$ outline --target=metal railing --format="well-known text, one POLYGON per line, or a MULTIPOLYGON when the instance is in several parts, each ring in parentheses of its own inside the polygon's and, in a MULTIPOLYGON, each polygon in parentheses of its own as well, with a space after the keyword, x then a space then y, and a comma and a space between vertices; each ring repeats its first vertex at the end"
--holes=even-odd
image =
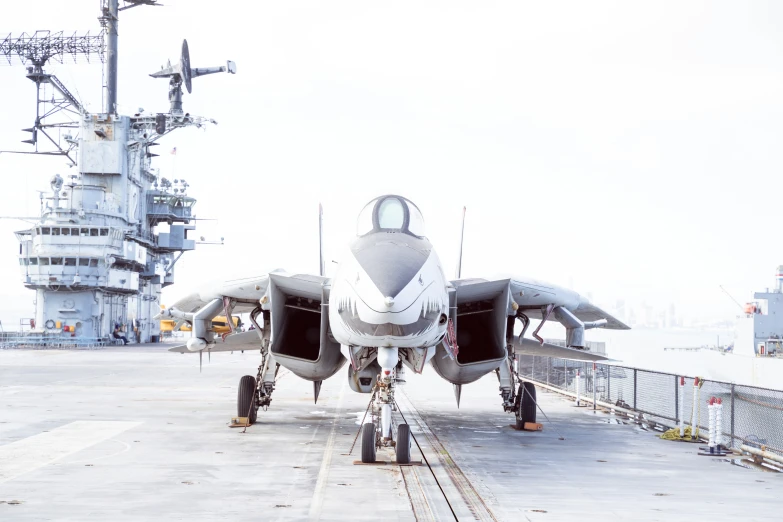
POLYGON ((0 349, 49 349, 82 350, 99 349, 116 344, 117 340, 104 338, 93 338, 77 337, 71 338, 32 332, 0 332, 0 349))
POLYGON ((683 400, 683 415, 686 426, 690 425, 693 414, 693 396, 697 392, 696 417, 700 433, 706 438, 708 431, 708 414, 707 402, 712 397, 722 399, 723 411, 721 426, 722 442, 726 447, 738 449, 743 444, 755 447, 766 446, 767 450, 783 455, 783 391, 701 379, 699 387, 694 387, 695 376, 685 376, 620 366, 535 356, 521 356, 518 371, 521 377, 573 394, 577 391, 577 379, 581 398, 591 401, 594 391, 597 401, 632 410, 661 425, 675 427, 680 419, 680 404, 683 400), (685 379, 684 387, 679 386, 681 378, 685 379))

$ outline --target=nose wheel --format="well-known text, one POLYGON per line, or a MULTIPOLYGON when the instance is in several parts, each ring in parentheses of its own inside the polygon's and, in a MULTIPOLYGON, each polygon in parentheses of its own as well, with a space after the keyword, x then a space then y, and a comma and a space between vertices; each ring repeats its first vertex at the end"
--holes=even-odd
POLYGON ((390 439, 385 441, 381 440, 380 433, 375 423, 366 423, 362 426, 361 433, 361 459, 362 463, 372 463, 376 462, 377 456, 377 448, 385 446, 395 446, 396 463, 401 464, 409 464, 411 460, 412 439, 409 425, 404 423, 398 426, 396 440, 390 439))
POLYGON ((376 425, 373 423, 366 423, 362 426, 361 441, 361 454, 363 463, 374 463, 376 460, 376 425))
POLYGON ((396 451, 396 460, 398 464, 409 464, 411 460, 411 434, 409 425, 403 423, 398 426, 396 445, 395 447, 396 451))
POLYGON ((394 448, 397 464, 409 464, 411 460, 411 446, 412 438, 409 424, 404 423, 399 424, 394 435, 392 415, 394 410, 394 384, 396 380, 396 375, 393 377, 387 374, 379 377, 368 407, 372 421, 363 424, 361 428, 361 449, 362 463, 375 463, 377 456, 377 449, 383 447, 394 448))

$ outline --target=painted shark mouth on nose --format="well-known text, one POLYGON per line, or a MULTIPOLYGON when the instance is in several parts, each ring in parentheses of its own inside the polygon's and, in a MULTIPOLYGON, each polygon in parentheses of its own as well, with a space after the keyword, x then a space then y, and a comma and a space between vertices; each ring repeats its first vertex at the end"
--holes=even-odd
POLYGON ((361 320, 358 315, 356 301, 350 298, 344 298, 337 303, 338 314, 347 328, 358 335, 379 337, 383 336, 414 337, 425 333, 438 324, 441 313, 441 303, 434 299, 424 299, 420 314, 415 322, 402 325, 391 323, 372 324, 361 320))

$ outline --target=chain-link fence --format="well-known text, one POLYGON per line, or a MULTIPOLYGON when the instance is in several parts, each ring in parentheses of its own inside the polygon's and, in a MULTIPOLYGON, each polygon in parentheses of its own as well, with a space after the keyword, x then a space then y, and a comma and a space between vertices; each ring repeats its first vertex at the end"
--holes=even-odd
POLYGON ((783 455, 783 391, 700 379, 702 385, 694 387, 694 377, 684 376, 619 366, 535 356, 521 356, 518 371, 522 377, 572 393, 576 393, 578 381, 580 397, 591 400, 594 392, 597 401, 636 411, 663 425, 673 427, 680 421, 681 410, 686 426, 690 425, 695 405, 698 428, 706 438, 708 427, 708 414, 707 402, 714 397, 722 400, 723 412, 721 425, 722 443, 728 447, 738 448, 742 444, 758 447, 766 446, 768 450, 783 455), (697 400, 694 406, 694 392, 697 400), (681 386, 683 377, 686 384, 681 386))

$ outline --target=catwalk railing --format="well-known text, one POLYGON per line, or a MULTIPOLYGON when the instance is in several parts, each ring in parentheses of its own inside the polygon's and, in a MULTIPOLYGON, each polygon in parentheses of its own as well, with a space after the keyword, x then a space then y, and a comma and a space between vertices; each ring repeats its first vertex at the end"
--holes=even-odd
POLYGON ((574 394, 578 384, 581 397, 591 402, 594 390, 597 401, 635 411, 662 425, 673 427, 680 422, 681 400, 685 425, 690 426, 694 407, 694 393, 697 393, 696 414, 700 434, 706 438, 708 427, 708 402, 712 396, 722 400, 723 412, 721 425, 722 443, 737 450, 741 444, 757 447, 766 446, 768 450, 783 455, 783 391, 701 379, 701 385, 694 388, 694 376, 684 376, 620 366, 533 356, 522 356, 519 362, 519 374, 523 377, 574 394), (681 376, 685 378, 685 386, 680 386, 681 376))
POLYGON ((102 338, 92 338, 78 337, 70 338, 33 332, 0 332, 0 349, 99 349, 120 342, 114 339, 102 338))

